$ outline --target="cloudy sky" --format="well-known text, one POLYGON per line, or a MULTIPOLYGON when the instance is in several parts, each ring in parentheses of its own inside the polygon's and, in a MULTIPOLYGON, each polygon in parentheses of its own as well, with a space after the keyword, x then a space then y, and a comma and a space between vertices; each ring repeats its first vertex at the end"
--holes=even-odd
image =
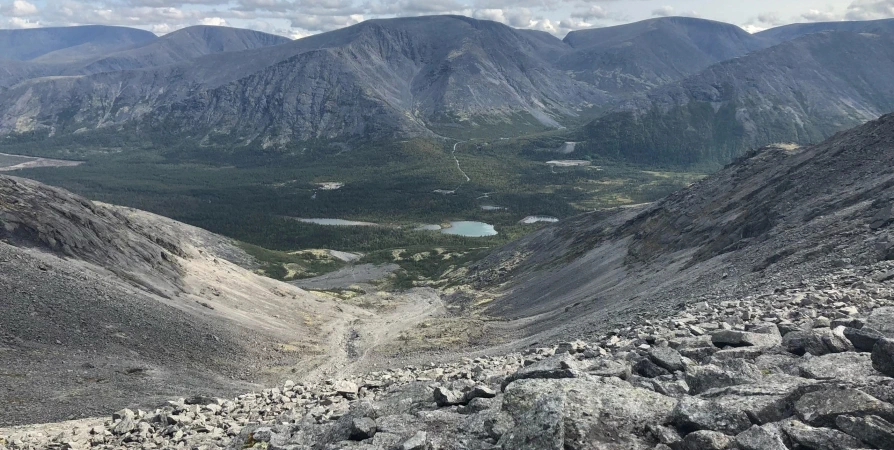
POLYGON ((0 28, 16 28, 86 24, 122 25, 141 28, 162 34, 190 25, 201 24, 222 25, 249 28, 295 37, 300 37, 342 27, 373 18, 435 14, 458 14, 499 21, 515 27, 545 30, 562 38, 570 30, 614 25, 655 17, 672 15, 701 17, 737 24, 752 32, 786 23, 840 20, 864 20, 894 17, 894 0, 549 0, 0 0, 0 28))

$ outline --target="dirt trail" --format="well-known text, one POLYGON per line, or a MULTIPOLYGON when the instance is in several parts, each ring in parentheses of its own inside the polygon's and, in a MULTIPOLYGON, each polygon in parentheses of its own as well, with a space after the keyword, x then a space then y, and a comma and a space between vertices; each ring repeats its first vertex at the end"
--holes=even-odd
POLYGON ((457 146, 465 141, 458 141, 453 147, 451 155, 455 161, 457 168, 462 175, 465 179, 465 182, 470 182, 471 180, 470 178, 462 168, 460 163, 456 155, 457 146))
POLYGON ((342 378, 365 371, 378 364, 376 349, 396 339, 403 332, 417 325, 427 318, 446 313, 446 308, 438 291, 428 288, 416 288, 396 295, 400 306, 386 313, 348 321, 336 321, 331 323, 328 331, 331 338, 324 351, 327 360, 306 371, 302 379, 306 381, 320 381, 330 378, 342 378))

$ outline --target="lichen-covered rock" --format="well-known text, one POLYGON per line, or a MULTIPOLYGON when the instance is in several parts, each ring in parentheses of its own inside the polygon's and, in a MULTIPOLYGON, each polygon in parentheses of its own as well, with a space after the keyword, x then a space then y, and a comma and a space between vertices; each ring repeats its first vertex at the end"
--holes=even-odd
POLYGON ((817 450, 853 450, 865 448, 863 442, 840 431, 828 428, 822 428, 812 427, 796 420, 789 420, 784 423, 782 428, 793 443, 800 447, 794 448, 803 448, 817 450))
POLYGON ((871 359, 872 361, 872 365, 877 371, 890 377, 894 377, 894 339, 879 339, 876 343, 873 349, 871 359))
MULTIPOLYGON (((509 413, 517 424, 504 438, 503 442, 521 443, 520 436, 526 436, 539 428, 538 420, 550 420, 541 426, 546 430, 555 430, 544 434, 555 448, 580 449, 600 448, 608 450, 635 449, 650 449, 654 445, 646 432, 647 425, 666 423, 675 404, 674 399, 644 389, 636 388, 625 382, 608 383, 592 379, 583 378, 579 379, 549 380, 541 379, 522 380, 512 384, 506 391, 503 402, 503 410, 509 413), (557 410, 560 421, 557 425, 553 425, 557 410), (542 413, 537 413, 538 408, 544 409, 542 413), (540 398, 550 398, 548 402, 540 398)), ((505 445, 504 448, 520 448, 505 445)))
POLYGON ((834 427, 836 418, 842 415, 861 417, 872 415, 879 416, 887 420, 894 419, 894 406, 879 400, 861 391, 853 389, 828 388, 804 394, 795 404, 795 412, 802 421, 811 425, 821 427, 834 427))
POLYGON ((575 358, 567 353, 545 359, 523 368, 508 376, 501 384, 501 390, 505 390, 508 385, 516 380, 527 379, 548 379, 575 378, 581 375, 579 364, 575 358))
POLYGON ((873 329, 879 332, 884 336, 890 339, 894 339, 894 306, 888 306, 874 309, 866 321, 866 327, 873 329))
POLYGON ((879 417, 875 416, 858 417, 846 416, 838 416, 836 419, 836 424, 839 429, 852 436, 866 443, 883 450, 894 450, 894 424, 879 417))
POLYGON ((786 445, 779 430, 756 425, 737 435, 735 440, 736 445, 742 450, 789 450, 786 445))
POLYGON ((694 397, 681 398, 672 413, 671 422, 685 432, 692 432, 702 430, 717 431, 731 435, 735 435, 751 427, 752 423, 745 412, 734 406, 724 405, 715 401, 701 399, 694 397))

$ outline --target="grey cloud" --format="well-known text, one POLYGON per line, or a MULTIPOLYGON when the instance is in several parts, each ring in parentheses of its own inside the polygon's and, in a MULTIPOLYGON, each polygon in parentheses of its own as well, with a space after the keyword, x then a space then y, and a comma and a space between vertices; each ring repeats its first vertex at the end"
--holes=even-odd
POLYGON ((849 20, 867 20, 889 18, 894 17, 894 0, 856 0, 849 6, 845 17, 849 20))

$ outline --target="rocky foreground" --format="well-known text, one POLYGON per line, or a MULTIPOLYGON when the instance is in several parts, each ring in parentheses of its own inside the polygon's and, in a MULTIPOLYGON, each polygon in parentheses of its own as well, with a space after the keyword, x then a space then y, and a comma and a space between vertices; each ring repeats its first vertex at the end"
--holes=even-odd
POLYGON ((792 449, 894 449, 894 284, 894 263, 884 261, 866 269, 849 269, 765 295, 714 304, 701 302, 682 307, 674 317, 642 318, 593 342, 571 342, 498 357, 480 357, 456 363, 372 372, 362 377, 315 384, 291 383, 229 400, 201 397, 175 400, 153 411, 120 410, 107 420, 71 427, 34 426, 0 430, 0 449, 164 449, 405 449, 667 449, 690 450, 723 449, 757 450, 792 449))

